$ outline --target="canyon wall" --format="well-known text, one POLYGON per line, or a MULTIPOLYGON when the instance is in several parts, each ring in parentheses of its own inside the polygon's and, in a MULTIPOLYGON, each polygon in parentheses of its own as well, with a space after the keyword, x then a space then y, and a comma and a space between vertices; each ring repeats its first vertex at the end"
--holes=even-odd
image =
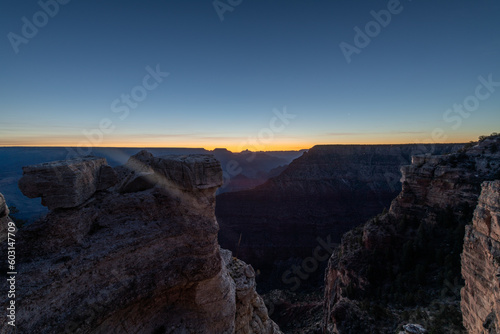
MULTIPOLYGON (((262 300, 255 290, 255 274, 251 266, 233 258, 229 252, 220 250, 217 240, 218 226, 214 213, 216 189, 222 184, 222 171, 219 163, 213 156, 200 155, 155 157, 144 150, 131 158, 124 167, 110 168, 104 159, 89 157, 25 167, 19 186, 27 197, 42 197, 42 203, 52 210, 42 219, 19 230, 16 237, 17 272, 16 283, 16 328, 1 322, 0 329, 1 333, 118 333, 280 333, 278 328, 269 318, 262 300)), ((0 282, 0 290, 6 291, 6 280, 0 282)), ((2 243, 2 254, 7 246, 2 243)))
MULTIPOLYGON (((320 145, 314 147, 292 162, 284 172, 252 190, 217 195, 216 215, 221 228, 219 239, 222 246, 231 250, 245 261, 272 277, 273 283, 280 283, 282 273, 292 265, 286 261, 292 258, 296 258, 295 262, 311 256, 313 249, 322 243, 326 244, 338 243, 344 233, 387 208, 401 190, 400 167, 409 163, 412 155, 430 153, 438 154, 456 151, 462 145, 320 145)), ((321 270, 317 270, 317 279, 322 282, 321 270)))
POLYGON ((428 329, 444 332, 460 332, 461 323, 459 290, 461 286, 460 271, 460 254, 462 250, 465 225, 471 221, 473 211, 477 204, 482 182, 500 178, 499 136, 492 136, 457 153, 435 156, 414 156, 411 165, 402 167, 402 192, 393 200, 388 212, 371 219, 365 224, 345 234, 340 247, 336 249, 329 261, 325 277, 324 333, 370 333, 396 330, 396 326, 404 320, 404 312, 413 307, 427 307, 431 305, 434 309, 426 311, 432 316, 422 318, 428 329))
POLYGON ((498 333, 500 329, 500 181, 484 182, 478 205, 474 213, 473 224, 466 228, 464 248, 462 258, 462 274, 465 280, 465 285, 461 292, 462 299, 461 303, 464 325, 470 334, 483 334, 498 333))

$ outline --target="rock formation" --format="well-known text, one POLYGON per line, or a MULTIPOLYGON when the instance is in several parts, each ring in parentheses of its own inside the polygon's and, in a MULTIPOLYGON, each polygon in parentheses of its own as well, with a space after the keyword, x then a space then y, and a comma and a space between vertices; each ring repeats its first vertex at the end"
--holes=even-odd
POLYGON ((241 334, 252 333, 281 333, 278 327, 269 317, 266 307, 262 298, 258 295, 256 291, 255 272, 253 267, 234 257, 230 251, 221 249, 221 254, 227 269, 234 283, 234 287, 236 299, 235 333, 241 334))
MULTIPOLYGON (((296 258, 299 262, 310 256, 313 249, 319 245, 317 237, 326 238, 338 243, 343 234, 388 207, 401 189, 400 170, 401 165, 408 164, 412 155, 427 153, 447 153, 458 149, 460 145, 320 145, 314 147, 302 156, 292 162, 284 172, 255 189, 233 193, 222 194, 217 197, 216 215, 221 228, 219 239, 222 247, 230 249, 239 257, 264 273, 274 270, 273 283, 280 283, 282 274, 295 263, 286 262, 291 258, 296 258)), ((322 268, 316 271, 318 281, 322 282, 322 268)))
MULTIPOLYGON (((270 177, 278 175, 279 170, 274 169, 288 164, 294 159, 301 155, 302 151, 249 152, 233 153, 223 149, 217 149, 210 151, 200 148, 148 148, 149 152, 156 156, 175 155, 212 154, 220 161, 223 172, 224 184, 218 189, 216 193, 248 189, 263 183, 270 177)), ((46 207, 42 206, 38 198, 30 199, 23 195, 18 186, 18 182, 23 175, 23 166, 35 165, 46 162, 72 159, 80 156, 81 149, 77 148, 45 147, 0 147, 0 176, 0 190, 9 199, 9 203, 19 209, 16 218, 32 222, 49 212, 46 207)), ((105 158, 110 167, 116 167, 125 164, 130 156, 137 154, 142 149, 138 148, 105 148, 95 147, 91 150, 92 155, 105 158)))
MULTIPOLYGON (((125 166, 111 169, 102 158, 86 158, 26 167, 19 185, 28 196, 41 196, 44 204, 52 209, 46 217, 20 230, 17 235, 17 261, 16 328, 1 322, 0 329, 3 333, 110 333, 280 333, 277 327, 269 318, 260 297, 256 294, 252 268, 226 254, 223 261, 217 239, 218 226, 214 214, 215 192, 222 182, 222 171, 220 165, 212 156, 204 155, 155 157, 144 150, 131 158, 125 166)), ((6 287, 5 279, 0 285, 2 292, 6 287)))
POLYGON ((112 168, 108 166, 104 158, 87 157, 64 161, 58 161, 25 167, 23 169, 23 177, 19 182, 19 187, 23 193, 30 198, 42 197, 42 204, 52 210, 58 208, 70 208, 75 207, 83 203, 91 197, 96 191, 106 189, 112 186, 116 183, 116 176, 112 168))
MULTIPOLYGON (((427 307, 432 302, 440 311, 440 316, 434 315, 424 327, 433 330, 443 318, 447 318, 446 323, 451 324, 455 318, 454 326, 460 326, 459 306, 460 268, 460 254, 462 250, 465 225, 470 222, 479 197, 482 181, 498 179, 500 175, 500 154, 498 150, 500 136, 491 136, 457 153, 435 156, 414 156, 411 165, 402 167, 402 191, 392 202, 389 211, 370 220, 365 224, 345 234, 339 247, 330 258, 325 278, 324 333, 372 333, 377 330, 393 331, 401 320, 396 310, 398 305, 427 307)), ((439 329, 451 332, 460 328, 439 329)))
POLYGON ((3 243, 7 237, 7 233, 8 223, 10 221, 9 214, 9 209, 5 201, 5 200, 4 196, 0 193, 0 242, 3 243))
POLYGON ((500 181, 483 183, 482 190, 478 205, 474 213, 473 225, 466 227, 464 248, 462 258, 462 274, 465 280, 465 285, 461 292, 462 299, 461 303, 464 325, 470 334, 481 334, 498 333, 500 329, 500 181))

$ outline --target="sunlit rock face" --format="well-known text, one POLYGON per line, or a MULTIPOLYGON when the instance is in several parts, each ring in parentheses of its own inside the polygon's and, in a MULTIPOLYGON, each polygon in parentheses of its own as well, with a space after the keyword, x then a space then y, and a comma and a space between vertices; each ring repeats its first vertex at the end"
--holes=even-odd
POLYGON ((473 226, 467 226, 462 257, 462 273, 465 280, 465 285, 461 292, 462 299, 461 303, 464 325, 470 334, 498 333, 500 329, 500 181, 483 183, 482 190, 478 205, 474 213, 473 226))
MULTIPOLYGON (((500 136, 492 136, 461 152, 435 156, 421 155, 412 157, 412 165, 402 166, 402 191, 392 202, 388 212, 371 219, 363 225, 346 233, 343 237, 340 247, 333 252, 325 276, 324 333, 347 333, 355 328, 358 333, 370 333, 381 326, 396 320, 378 319, 372 314, 360 308, 361 301, 382 304, 381 300, 405 304, 404 299, 397 299, 405 290, 404 286, 419 272, 414 269, 420 264, 420 280, 414 290, 408 289, 413 295, 420 289, 429 295, 416 296, 424 304, 444 292, 451 298, 459 313, 458 285, 454 293, 453 282, 460 280, 460 255, 463 243, 463 225, 470 223, 480 195, 482 182, 500 178, 500 136), (445 255, 439 260, 438 252, 445 255), (400 290, 393 289, 401 284, 400 290)), ((472 258, 481 256, 468 249, 461 260, 464 267, 478 266, 472 258)), ((478 293, 482 290, 466 289, 464 295, 478 293)))
MULTIPOLYGON (((0 329, 2 333, 20 332, 37 333, 243 333, 239 328, 251 327, 255 333, 279 333, 279 329, 267 316, 267 310, 259 304, 254 283, 246 287, 247 298, 240 297, 241 285, 232 275, 232 271, 222 259, 217 239, 218 226, 214 212, 216 190, 222 183, 222 171, 218 162, 213 156, 207 155, 154 157, 144 150, 131 158, 127 164, 112 170, 103 159, 91 158, 26 167, 20 185, 23 192, 30 196, 41 196, 45 204, 53 209, 48 215, 31 225, 20 230, 17 235, 17 287, 16 304, 17 310, 16 329, 2 322, 0 329)), ((0 285, 3 292, 6 287, 3 281, 0 285)), ((250 266, 246 271, 252 273, 250 266)))

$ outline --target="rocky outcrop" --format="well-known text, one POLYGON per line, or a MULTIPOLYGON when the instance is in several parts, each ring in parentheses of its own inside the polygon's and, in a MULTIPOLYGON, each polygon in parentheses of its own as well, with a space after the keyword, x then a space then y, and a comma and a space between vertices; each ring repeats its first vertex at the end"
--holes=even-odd
MULTIPOLYGON (((398 324, 397 305, 411 307, 416 305, 425 306, 432 302, 444 308, 456 309, 453 314, 459 314, 459 302, 457 290, 460 286, 460 254, 462 250, 465 225, 471 221, 483 181, 498 178, 500 170, 499 136, 491 136, 460 152, 438 156, 415 156, 411 165, 402 167, 402 191, 392 202, 388 212, 371 219, 365 224, 345 234, 339 247, 330 258, 325 276, 324 333, 351 333, 353 326, 361 328, 357 333, 371 333, 382 328, 390 330, 398 324), (376 312, 360 306, 378 304, 376 312), (367 321, 355 321, 353 314, 360 314, 359 318, 367 321), (384 305, 389 306, 383 313, 384 305)), ((458 324, 453 324, 449 315, 446 324, 455 328, 438 327, 438 316, 434 315, 425 326, 429 330, 436 328, 450 332, 459 331, 458 324)))
POLYGON ((4 196, 0 193, 0 242, 4 242, 7 238, 7 234, 8 222, 11 221, 8 215, 10 214, 9 209, 6 203, 4 196))
POLYGON ((105 158, 88 157, 63 161, 59 161, 30 166, 23 168, 23 177, 19 182, 19 187, 25 196, 32 198, 42 197, 42 205, 46 206, 51 210, 59 208, 70 208, 75 207, 83 203, 87 200, 99 190, 103 190, 113 186, 116 182, 116 176, 112 168, 108 166, 105 158))
MULTIPOLYGON (((214 214, 215 192, 222 182, 222 171, 218 162, 210 155, 154 157, 144 150, 130 159, 126 165, 111 172, 102 159, 90 158, 48 164, 51 168, 40 166, 27 167, 20 183, 27 194, 45 197, 44 203, 55 209, 44 218, 20 230, 17 235, 17 275, 16 314, 16 328, 9 327, 2 321, 0 328, 1 333, 19 332, 36 333, 239 333, 241 328, 251 328, 254 333, 279 333, 277 327, 270 321, 255 292, 251 268, 241 263, 246 279, 240 278, 241 272, 223 261, 217 239, 218 226, 214 214), (149 187, 137 186, 137 175, 144 175, 149 187), (103 182, 111 177, 116 176, 116 182, 103 182), (57 197, 63 205, 57 204, 57 197)), ((0 285, 3 292, 6 287, 5 280, 0 285)))
POLYGON ((464 325, 470 334, 477 334, 498 333, 500 329, 500 181, 483 183, 482 190, 478 205, 474 213, 473 226, 467 226, 465 236, 462 258, 462 274, 465 280, 465 285, 461 292, 462 299, 461 303, 464 325))
MULTIPOLYGON (((401 190, 400 175, 400 166, 408 164, 412 155, 427 153, 447 153, 458 149, 459 145, 317 145, 291 163, 284 172, 252 190, 222 194, 217 197, 216 215, 221 228, 219 239, 222 247, 230 249, 246 262, 250 263, 262 273, 261 278, 270 277, 275 287, 292 287, 283 283, 281 278, 283 273, 292 266, 311 256, 311 251, 319 245, 318 237, 338 243, 344 233, 387 208, 401 190)), ((315 274, 318 282, 323 280, 321 267, 313 273, 308 274, 311 282, 315 274)))
MULTIPOLYGON (((271 176, 276 176, 274 168, 287 164, 301 155, 303 151, 263 152, 249 152, 233 153, 226 150, 218 150, 210 151, 200 148, 148 148, 148 151, 157 156, 174 155, 213 154, 221 163, 223 172, 224 184, 216 191, 223 192, 249 189, 264 182, 271 176)), ((19 211, 16 215, 17 219, 26 220, 29 224, 47 213, 47 208, 42 206, 39 199, 30 199, 23 195, 18 186, 18 182, 22 175, 22 167, 53 161, 66 160, 76 157, 81 149, 60 147, 0 147, 0 176, 0 191, 8 198, 11 205, 16 207, 19 211)), ((92 155, 106 158, 108 164, 113 167, 124 165, 130 156, 137 154, 142 149, 138 148, 111 148, 93 147, 92 155)))
POLYGON ((270 319, 266 307, 262 298, 258 295, 256 291, 255 272, 252 266, 248 265, 244 262, 232 256, 231 251, 222 249, 221 254, 227 269, 234 283, 234 287, 236 299, 235 333, 239 334, 256 333, 280 333, 278 326, 270 319))

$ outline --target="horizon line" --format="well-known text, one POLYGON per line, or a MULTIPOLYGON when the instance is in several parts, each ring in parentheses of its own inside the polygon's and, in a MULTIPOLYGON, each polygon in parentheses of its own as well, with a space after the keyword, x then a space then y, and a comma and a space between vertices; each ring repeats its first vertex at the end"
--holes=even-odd
MULTIPOLYGON (((410 145, 460 145, 468 143, 466 142, 412 142, 414 143, 406 142, 399 143, 327 143, 315 144, 309 147, 295 148, 288 148, 265 150, 250 150, 249 148, 239 151, 240 152, 250 151, 251 152, 267 152, 290 151, 297 151, 308 150, 318 146, 387 146, 410 145)), ((210 148, 200 147, 178 146, 122 146, 103 146, 81 147, 84 149, 92 149, 96 148, 103 149, 119 149, 117 148, 130 149, 134 148, 143 149, 184 149, 197 150, 195 149, 210 151, 221 150, 223 149, 233 153, 238 153, 238 150, 232 150, 226 147, 216 147, 210 148)), ((81 148, 78 146, 45 145, 0 145, 0 148, 67 148, 76 149, 81 148)))

